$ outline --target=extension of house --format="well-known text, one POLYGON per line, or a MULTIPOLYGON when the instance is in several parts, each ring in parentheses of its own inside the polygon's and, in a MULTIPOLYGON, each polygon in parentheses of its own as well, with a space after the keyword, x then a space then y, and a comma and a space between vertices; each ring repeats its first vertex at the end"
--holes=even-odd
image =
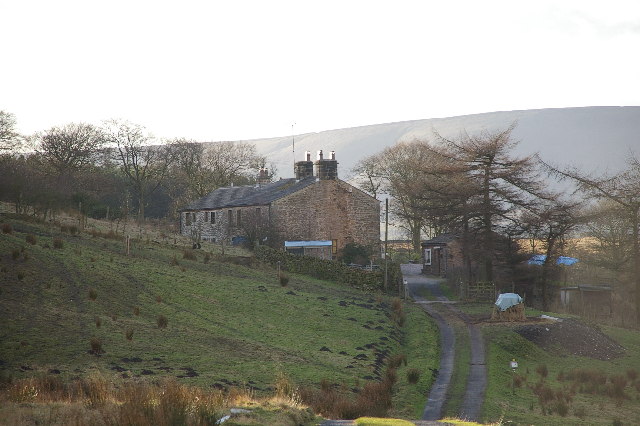
POLYGON ((262 170, 256 185, 236 186, 219 188, 191 203, 180 211, 180 230, 181 234, 212 242, 230 242, 235 238, 243 238, 283 248, 285 241, 331 241, 331 256, 336 257, 348 242, 373 248, 378 253, 380 245, 380 204, 378 200, 346 182, 338 179, 338 163, 332 150, 327 160, 319 150, 317 160, 312 162, 310 153, 306 151, 304 160, 295 163, 295 178, 281 179, 274 182, 265 182, 266 173, 262 170))

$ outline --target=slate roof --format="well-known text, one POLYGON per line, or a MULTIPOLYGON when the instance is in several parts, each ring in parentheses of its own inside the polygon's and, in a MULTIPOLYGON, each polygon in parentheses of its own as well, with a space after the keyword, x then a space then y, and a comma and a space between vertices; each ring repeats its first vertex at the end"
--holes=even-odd
POLYGON ((259 186, 250 185, 242 186, 218 188, 205 196, 187 205, 182 211, 200 210, 209 209, 218 209, 232 207, 239 207, 259 205, 266 205, 278 199, 294 193, 311 185, 316 182, 316 178, 311 176, 304 179, 297 181, 293 178, 279 180, 274 182, 259 186))
POLYGON ((426 245, 445 244, 450 242, 456 239, 457 237, 453 234, 448 233, 444 233, 439 235, 432 239, 423 242, 420 244, 424 246, 426 245))

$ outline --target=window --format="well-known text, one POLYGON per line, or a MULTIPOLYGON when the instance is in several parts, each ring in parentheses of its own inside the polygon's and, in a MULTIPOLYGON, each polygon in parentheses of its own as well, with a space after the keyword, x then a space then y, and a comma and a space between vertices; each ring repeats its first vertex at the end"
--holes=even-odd
POLYGON ((189 212, 185 213, 185 222, 186 226, 191 226, 191 213, 187 213, 189 212))
POLYGON ((210 213, 210 222, 211 224, 215 224, 216 220, 216 213, 215 211, 210 213))
POLYGON ((332 254, 337 254, 337 245, 338 241, 337 239, 333 239, 332 242, 332 254))
POLYGON ((424 264, 427 265, 431 265, 432 263, 432 249, 429 248, 424 250, 424 264))
POLYGON ((260 218, 261 214, 261 209, 262 208, 258 207, 256 209, 256 214, 257 218, 260 218))
POLYGON ((241 226, 241 210, 237 210, 237 214, 236 223, 237 226, 241 226))
POLYGON ((233 226, 233 212, 232 210, 228 210, 228 224, 229 226, 233 226))
POLYGON ((208 222, 209 220, 209 212, 205 212, 205 222, 208 222))

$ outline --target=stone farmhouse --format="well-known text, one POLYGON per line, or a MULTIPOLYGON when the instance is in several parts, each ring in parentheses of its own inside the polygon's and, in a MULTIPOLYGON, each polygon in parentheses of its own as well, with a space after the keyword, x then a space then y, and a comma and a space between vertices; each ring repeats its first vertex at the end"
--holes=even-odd
POLYGON ((236 186, 219 188, 186 206, 180 213, 180 232, 184 235, 196 235, 203 240, 215 242, 230 242, 237 237, 244 237, 256 230, 263 231, 260 235, 268 235, 270 246, 283 247, 285 241, 300 241, 323 240, 332 242, 332 254, 337 256, 347 243, 354 243, 373 248, 377 254, 380 246, 380 205, 378 200, 346 182, 338 178, 338 165, 333 150, 328 159, 323 158, 323 152, 319 150, 317 160, 312 163, 310 152, 305 152, 305 160, 295 163, 295 178, 281 179, 274 182, 264 183, 265 172, 261 171, 256 185, 236 186))

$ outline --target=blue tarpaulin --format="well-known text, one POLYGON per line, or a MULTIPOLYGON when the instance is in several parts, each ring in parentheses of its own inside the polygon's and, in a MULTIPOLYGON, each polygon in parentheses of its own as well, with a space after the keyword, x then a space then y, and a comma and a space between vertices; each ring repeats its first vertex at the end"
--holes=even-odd
MULTIPOLYGON (((555 264, 562 265, 572 265, 578 262, 579 260, 575 258, 571 257, 563 256, 559 256, 555 264)), ((546 255, 534 255, 529 259, 527 263, 531 265, 543 265, 546 259, 546 255)))

